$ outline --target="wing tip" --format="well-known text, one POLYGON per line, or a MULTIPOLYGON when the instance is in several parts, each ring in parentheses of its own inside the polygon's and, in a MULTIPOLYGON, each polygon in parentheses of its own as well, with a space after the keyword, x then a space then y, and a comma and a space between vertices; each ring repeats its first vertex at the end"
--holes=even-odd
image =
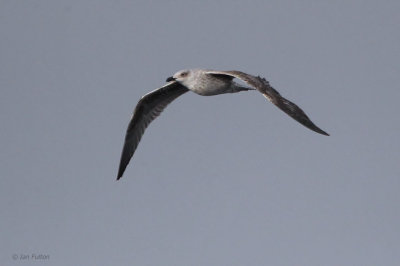
POLYGON ((330 134, 326 132, 319 128, 315 128, 317 129, 313 129, 314 131, 322 135, 329 136, 330 136, 330 134))
POLYGON ((121 166, 118 172, 118 174, 116 180, 116 181, 120 180, 123 175, 123 174, 125 170, 126 169, 122 169, 121 166))

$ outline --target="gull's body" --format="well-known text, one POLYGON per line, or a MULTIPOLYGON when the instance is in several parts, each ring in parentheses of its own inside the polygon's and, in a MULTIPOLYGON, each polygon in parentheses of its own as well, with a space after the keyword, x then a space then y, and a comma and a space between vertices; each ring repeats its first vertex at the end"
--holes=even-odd
POLYGON ((271 102, 294 119, 308 128, 318 133, 329 136, 329 134, 317 127, 297 105, 282 97, 275 89, 271 87, 268 81, 263 78, 254 76, 238 71, 218 71, 198 69, 182 70, 167 79, 167 84, 143 96, 138 103, 135 109, 127 130, 119 168, 117 180, 121 178, 140 141, 143 134, 148 125, 157 117, 158 117, 168 104, 181 95, 190 90, 195 93, 204 96, 209 96, 227 93, 234 93, 242 91, 257 90, 260 92, 271 102), (234 81, 235 78, 245 82, 249 87, 243 86, 234 81))

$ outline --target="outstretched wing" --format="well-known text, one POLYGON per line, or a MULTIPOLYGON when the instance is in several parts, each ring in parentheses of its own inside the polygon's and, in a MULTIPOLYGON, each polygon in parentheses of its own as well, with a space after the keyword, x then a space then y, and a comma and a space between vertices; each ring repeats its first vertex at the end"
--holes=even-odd
POLYGON ((119 180, 122 176, 138 145, 148 125, 157 117, 158 117, 168 104, 181 95, 189 90, 178 82, 173 81, 164 86, 145 95, 139 100, 127 129, 124 146, 122 151, 117 180, 119 180))
POLYGON ((324 135, 328 136, 330 135, 315 125, 309 118, 302 109, 292 102, 288 100, 281 96, 279 92, 274 89, 265 78, 258 77, 254 76, 238 71, 207 71, 204 73, 212 75, 217 76, 225 75, 240 79, 260 92, 271 102, 287 114, 300 123, 306 127, 316 132, 324 135))

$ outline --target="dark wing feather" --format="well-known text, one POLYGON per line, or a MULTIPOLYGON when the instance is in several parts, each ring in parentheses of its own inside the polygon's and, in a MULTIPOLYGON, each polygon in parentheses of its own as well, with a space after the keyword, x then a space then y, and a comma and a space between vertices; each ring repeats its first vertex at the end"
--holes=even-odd
POLYGON ((181 95, 188 91, 187 88, 177 82, 171 82, 166 85, 145 95, 139 100, 127 129, 124 146, 122 151, 117 180, 119 180, 122 176, 138 145, 145 130, 152 121, 161 114, 168 104, 181 95))
POLYGON ((207 74, 216 75, 227 75, 236 78, 240 79, 259 91, 271 102, 287 114, 300 123, 306 127, 316 132, 324 135, 328 136, 330 135, 315 125, 309 118, 301 108, 292 102, 286 99, 280 95, 280 93, 273 88, 266 79, 259 77, 254 76, 238 71, 208 71, 207 74))

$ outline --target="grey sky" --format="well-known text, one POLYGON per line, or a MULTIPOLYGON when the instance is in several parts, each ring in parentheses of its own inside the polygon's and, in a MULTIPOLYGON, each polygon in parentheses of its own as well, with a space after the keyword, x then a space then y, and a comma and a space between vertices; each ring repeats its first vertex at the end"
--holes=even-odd
POLYGON ((400 165, 400 118, 398 108, 400 73, 400 1, 197 1, 31 1, 2 0, 0 4, 0 118, 1 124, 0 137, 0 265, 163 265, 397 265, 400 260, 400 165), (194 67, 229 70, 235 69, 266 77, 280 93, 303 108, 316 124, 332 135, 326 138, 308 130, 288 117, 256 92, 208 97, 187 93, 172 103, 159 118, 150 125, 121 181, 115 182, 125 131, 133 109, 142 95, 164 84, 166 78, 180 69, 194 67), (50 258, 42 261, 13 259, 14 254, 48 254, 50 258))

